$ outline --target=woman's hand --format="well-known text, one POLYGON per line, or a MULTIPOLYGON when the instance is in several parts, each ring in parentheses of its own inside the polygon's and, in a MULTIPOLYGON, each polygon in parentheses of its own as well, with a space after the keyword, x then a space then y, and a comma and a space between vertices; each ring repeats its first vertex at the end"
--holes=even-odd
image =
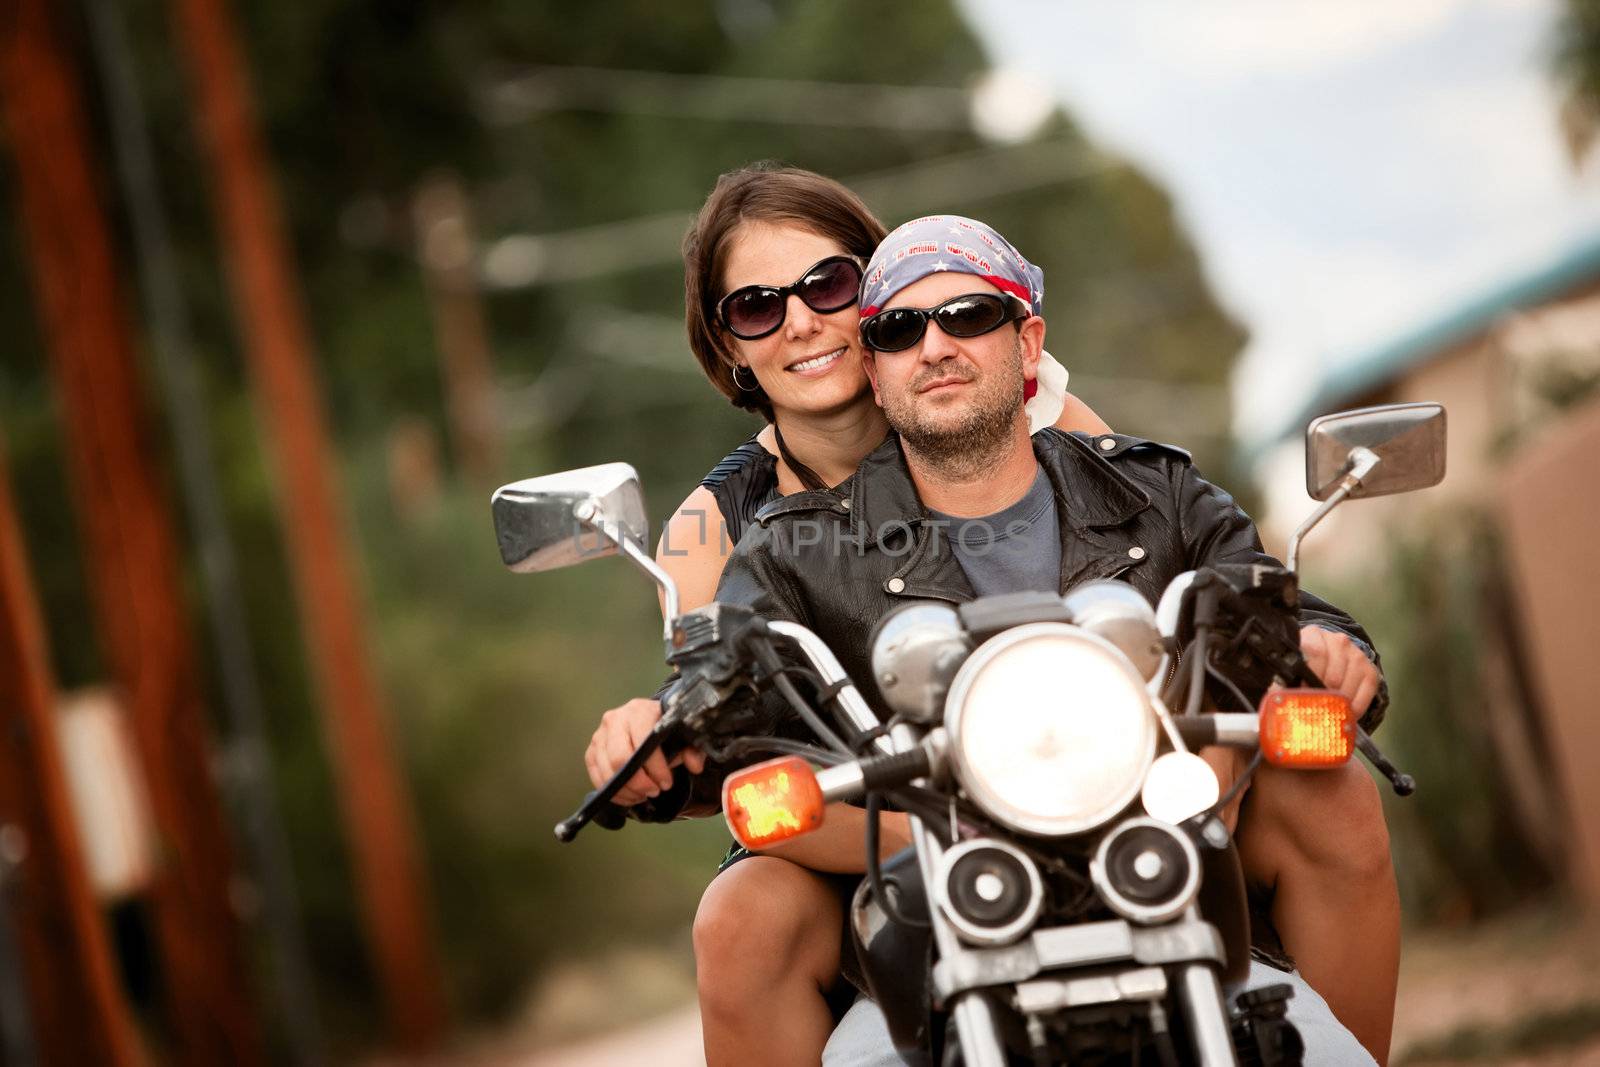
MULTIPOLYGON (((659 701, 647 698, 636 698, 604 713, 585 753, 585 761, 591 782, 597 789, 604 785, 628 760, 650 733, 662 714, 659 701)), ((704 756, 698 749, 687 748, 670 760, 659 750, 651 754, 644 764, 613 797, 613 803, 628 807, 658 795, 673 784, 673 768, 680 763, 695 775, 704 770, 704 756)))

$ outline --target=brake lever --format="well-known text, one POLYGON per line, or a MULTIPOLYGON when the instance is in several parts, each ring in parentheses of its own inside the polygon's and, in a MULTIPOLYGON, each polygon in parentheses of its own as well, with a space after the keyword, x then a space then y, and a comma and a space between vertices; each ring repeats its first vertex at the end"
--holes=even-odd
POLYGON ((1396 795, 1404 797, 1410 795, 1415 791, 1416 783, 1412 776, 1397 769, 1372 740, 1365 730, 1358 725, 1356 729, 1357 733, 1357 747, 1377 771, 1388 779, 1396 795))
POLYGON ((677 719, 663 717, 626 761, 600 789, 589 792, 577 810, 554 827, 555 837, 563 843, 571 842, 585 826, 592 822, 606 830, 619 830, 625 824, 627 809, 610 801, 659 748, 669 759, 683 749, 675 730, 677 719))

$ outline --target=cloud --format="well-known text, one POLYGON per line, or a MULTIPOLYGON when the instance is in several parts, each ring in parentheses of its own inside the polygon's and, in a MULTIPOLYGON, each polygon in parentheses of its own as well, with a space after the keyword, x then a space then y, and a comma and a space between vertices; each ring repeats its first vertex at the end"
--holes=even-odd
POLYGON ((1246 81, 1262 76, 1291 75, 1298 78, 1358 62, 1433 33, 1456 14, 1473 6, 1476 0, 1342 0, 1330 3, 1286 3, 1281 0, 1241 0, 1197 6, 1184 0, 1129 5, 1133 37, 1168 69, 1177 68, 1214 82, 1246 81))
POLYGON ((1600 210, 1567 165, 1554 120, 1556 104, 1543 66, 1556 0, 1346 0, 1324 3, 1283 3, 1279 0, 1152 0, 1114 5, 1026 0, 963 0, 975 27, 998 59, 1047 77, 1090 134, 1148 169, 1170 189, 1222 300, 1249 326, 1253 339, 1235 379, 1242 435, 1270 429, 1263 421, 1297 408, 1332 365, 1426 322, 1445 308, 1539 263, 1596 220, 1600 210))

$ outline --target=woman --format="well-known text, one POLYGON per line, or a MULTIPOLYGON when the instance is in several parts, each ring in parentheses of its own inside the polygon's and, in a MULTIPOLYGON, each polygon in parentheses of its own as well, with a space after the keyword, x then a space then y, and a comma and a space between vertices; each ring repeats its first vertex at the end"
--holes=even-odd
MULTIPOLYGON (((777 496, 842 483, 889 431, 870 391, 858 334, 860 270, 887 232, 854 194, 830 179, 804 170, 757 165, 721 177, 684 242, 686 320, 691 349, 712 384, 736 406, 761 413, 768 426, 714 467, 668 523, 656 558, 677 582, 685 612, 712 600, 725 560, 761 506, 777 496)), ((834 1022, 825 995, 839 984, 843 894, 864 868, 860 810, 838 805, 820 832, 760 855, 733 854, 707 889, 694 925, 700 1001, 708 1063, 817 1063, 834 1022)), ((585 756, 597 786, 625 761, 660 713, 654 701, 638 700, 607 713, 585 756)), ((1066 373, 1051 359, 1041 370, 1042 388, 1028 403, 1032 422, 1095 433, 1110 432, 1105 423, 1065 391, 1066 373)), ((669 764, 658 755, 617 796, 619 804, 636 804, 672 784, 669 764)), ((884 856, 910 842, 904 816, 884 815, 884 856)))

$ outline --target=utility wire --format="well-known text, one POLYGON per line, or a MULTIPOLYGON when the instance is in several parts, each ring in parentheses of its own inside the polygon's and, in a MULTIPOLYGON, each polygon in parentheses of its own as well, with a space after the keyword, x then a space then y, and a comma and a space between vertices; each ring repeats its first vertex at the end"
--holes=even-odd
POLYGON ((553 111, 581 111, 831 127, 932 131, 966 131, 972 129, 972 91, 957 87, 884 85, 567 66, 542 66, 525 69, 486 88, 479 97, 486 120, 499 125, 516 124, 553 111))
POLYGON ((174 436, 185 504, 199 547, 206 582, 208 619, 217 651, 230 731, 228 744, 230 783, 244 814, 247 847, 262 885, 264 924, 273 949, 273 974, 291 1061, 309 1067, 325 1061, 299 912, 290 849, 280 817, 266 736, 259 678, 242 603, 238 565, 224 516, 189 311, 181 288, 169 222, 160 198, 146 114, 121 13, 114 0, 85 0, 84 5, 106 97, 118 175, 127 201, 145 306, 174 436))
MULTIPOLYGON (((1073 182, 1128 166, 1122 161, 1060 138, 960 153, 848 178, 843 183, 879 211, 891 204, 897 217, 991 200, 1042 187, 1073 182)), ((493 243, 482 261, 482 276, 488 288, 505 290, 608 276, 620 272, 678 263, 683 235, 695 220, 693 211, 671 211, 542 235, 512 234, 493 243)))

